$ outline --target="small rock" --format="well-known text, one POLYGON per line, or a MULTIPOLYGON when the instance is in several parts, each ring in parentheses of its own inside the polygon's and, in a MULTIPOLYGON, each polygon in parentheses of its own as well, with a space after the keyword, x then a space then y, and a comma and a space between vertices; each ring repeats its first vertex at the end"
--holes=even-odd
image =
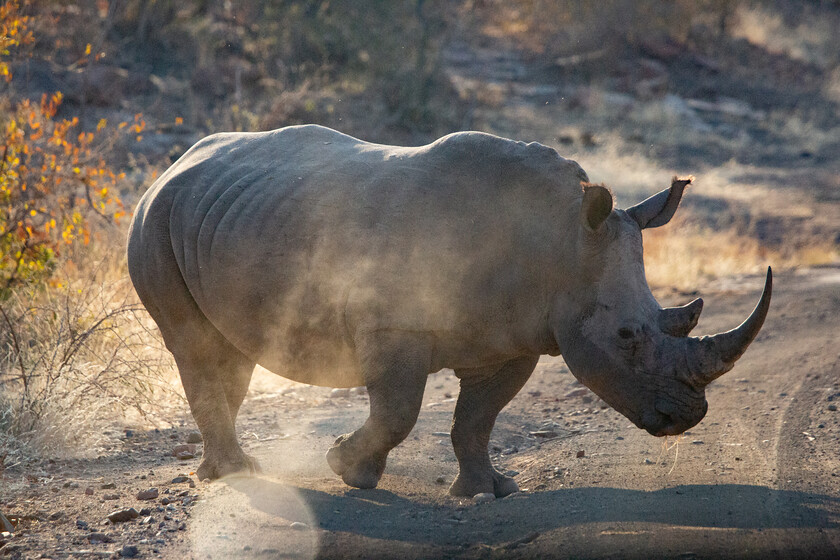
POLYGON ((450 433, 448 432, 432 432, 432 436, 437 437, 450 437, 450 433))
POLYGON ((87 539, 91 544, 100 543, 109 543, 113 542, 113 539, 105 533, 98 532, 95 532, 88 534, 87 539))
POLYGON ((193 444, 179 444, 179 445, 174 446, 171 453, 173 457, 178 457, 179 454, 188 453, 194 455, 196 451, 196 446, 193 444))
POLYGON ((583 450, 579 450, 576 454, 576 458, 581 458, 585 457, 585 451, 583 450))
POLYGON ((86 530, 89 528, 89 524, 85 521, 77 518, 76 523, 77 528, 84 530, 86 530))
POLYGON ((655 463, 651 460, 647 458, 645 458, 643 462, 643 464, 648 465, 654 464, 655 463))
POLYGON ((152 510, 148 507, 144 508, 142 508, 139 512, 139 516, 143 517, 151 515, 152 510))
POLYGON ((104 495, 103 495, 102 499, 108 501, 119 500, 121 495, 117 494, 106 494, 104 495))
POLYGON ((105 483, 100 486, 100 489, 104 490, 115 489, 117 485, 113 482, 108 482, 110 483, 105 483))
POLYGON ((186 440, 187 444, 198 444, 203 442, 202 435, 198 432, 191 432, 187 435, 186 440))
POLYGON ((334 388, 330 393, 330 398, 347 398, 350 394, 350 390, 345 388, 334 388))
POLYGON ((171 483, 176 484, 183 483, 187 482, 191 480, 188 476, 184 475, 180 475, 172 479, 171 483))
POLYGON ((704 441, 702 440, 693 440, 691 443, 695 445, 700 445, 704 444, 704 441))
POLYGON ((54 521, 56 521, 60 519, 64 516, 64 512, 62 511, 56 511, 49 516, 49 520, 54 521))
POLYGON ((15 529, 14 525, 11 522, 1 511, 0 514, 0 531, 12 533, 15 529))
POLYGON ((137 518, 140 514, 133 508, 124 508, 126 509, 117 510, 109 514, 107 518, 113 523, 125 522, 137 518))
POLYGON ((444 477, 443 476, 439 476, 435 481, 436 484, 442 485, 446 483, 446 481, 444 477))
POLYGON ((309 528, 310 527, 306 524, 301 522, 294 522, 289 525, 290 529, 297 530, 305 530, 309 528))
POLYGON ((829 411, 835 411, 837 410, 837 406, 833 404, 831 404, 827 407, 829 411))
POLYGON ((133 558, 139 555, 139 550, 137 546, 131 545, 124 545, 120 551, 120 555, 125 558, 133 558))
POLYGON ((152 516, 148 515, 143 518, 140 522, 140 524, 144 525, 148 525, 153 523, 156 521, 155 520, 152 516))
POLYGON ((196 448, 195 444, 181 444, 174 447, 171 454, 179 460, 187 460, 195 458, 196 448))
POLYGON ((473 502, 477 504, 491 502, 496 500, 495 494, 487 492, 489 493, 480 493, 473 496, 473 502))
POLYGON ((530 435, 539 438, 550 439, 558 437, 558 435, 555 431, 549 430, 539 430, 535 431, 529 432, 530 435))
POLYGON ((157 488, 151 488, 146 490, 140 491, 135 497, 139 500, 151 500, 155 499, 159 496, 159 492, 157 488))
POLYGON ((85 495, 87 495, 89 496, 94 494, 94 489, 91 487, 86 487, 85 491, 85 495))

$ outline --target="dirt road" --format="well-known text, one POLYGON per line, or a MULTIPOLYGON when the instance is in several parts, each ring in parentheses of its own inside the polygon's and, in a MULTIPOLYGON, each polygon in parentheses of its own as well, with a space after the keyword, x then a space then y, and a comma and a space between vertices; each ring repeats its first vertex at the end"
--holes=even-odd
MULTIPOLYGON (((328 468, 323 455, 335 437, 360 425, 366 416, 367 396, 360 391, 333 394, 327 389, 280 383, 266 373, 258 374, 238 422, 245 448, 262 462, 264 476, 189 486, 171 479, 181 471, 196 468, 198 459, 178 462, 169 453, 193 428, 190 420, 180 429, 125 434, 118 449, 96 460, 46 462, 40 471, 7 472, 0 494, 0 506, 19 527, 0 554, 12 557, 100 557, 119 554, 155 558, 655 558, 840 558, 840 410, 840 268, 777 274, 772 310, 760 336, 734 370, 709 387, 709 415, 671 448, 634 427, 575 381, 560 359, 545 358, 524 389, 500 416, 491 444, 494 461, 501 470, 515 472, 523 493, 487 503, 449 497, 446 491, 457 470, 447 433, 458 390, 456 377, 445 371, 430 377, 420 421, 408 439, 391 454, 385 476, 376 490, 348 489, 328 468), (116 524, 104 520, 109 511, 131 507, 147 510, 136 519, 116 524), (159 498, 142 502, 135 495, 153 486, 160 490, 159 498)), ((716 332, 735 326, 757 300, 762 278, 752 277, 718 282, 702 292, 707 304, 697 332, 716 332)), ((693 294, 659 293, 663 305, 690 300, 693 294)))
MULTIPOLYGON (((419 423, 407 441, 393 452, 385 476, 376 491, 346 489, 327 468, 322 455, 334 437, 359 425, 365 416, 365 396, 328 398, 325 390, 304 388, 279 396, 267 394, 250 401, 244 414, 250 450, 263 462, 266 477, 211 485, 193 512, 190 528, 192 550, 199 558, 252 557, 550 558, 555 557, 598 558, 835 558, 840 557, 840 414, 831 403, 840 403, 840 269, 825 269, 777 277, 772 312, 761 335, 735 369, 709 388, 709 415, 670 450, 608 408, 575 381, 559 359, 544 359, 531 381, 500 417, 491 444, 499 468, 514 471, 524 493, 482 505, 446 496, 446 487, 457 471, 447 432, 457 390, 456 379, 444 372, 431 377, 419 423), (283 402, 304 398, 290 411, 283 402), (285 439, 256 441, 280 433, 285 439)), ((706 292, 706 310, 699 332, 718 332, 736 325, 758 298, 761 277, 719 283, 717 291, 706 292)), ((666 293, 662 299, 675 304, 687 296, 666 293)))

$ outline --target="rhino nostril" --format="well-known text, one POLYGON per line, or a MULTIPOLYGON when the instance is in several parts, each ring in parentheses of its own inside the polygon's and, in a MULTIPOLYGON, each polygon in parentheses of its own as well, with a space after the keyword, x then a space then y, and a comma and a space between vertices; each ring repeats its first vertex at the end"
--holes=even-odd
POLYGON ((624 328, 624 327, 618 329, 618 336, 623 339, 629 339, 634 337, 635 336, 635 332, 633 329, 629 328, 624 328))

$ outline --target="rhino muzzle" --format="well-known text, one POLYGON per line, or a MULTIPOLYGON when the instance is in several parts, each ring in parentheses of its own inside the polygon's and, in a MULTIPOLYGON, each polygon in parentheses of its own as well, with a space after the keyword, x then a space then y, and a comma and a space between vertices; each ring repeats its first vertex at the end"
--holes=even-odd
POLYGON ((708 410, 708 403, 701 392, 696 402, 688 410, 688 415, 684 407, 678 407, 672 400, 656 399, 653 413, 648 413, 645 419, 644 429, 655 437, 678 435, 695 426, 704 417, 708 410))

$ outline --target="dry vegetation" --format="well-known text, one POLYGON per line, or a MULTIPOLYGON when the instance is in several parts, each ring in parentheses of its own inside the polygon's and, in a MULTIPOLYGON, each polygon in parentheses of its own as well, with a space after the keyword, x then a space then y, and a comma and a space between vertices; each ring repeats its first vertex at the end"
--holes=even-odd
MULTIPOLYGON (((733 176, 767 173, 766 161, 779 161, 768 181, 787 180, 782 168, 817 173, 817 190, 828 198, 837 175, 830 158, 838 148, 836 114, 840 77, 837 40, 830 26, 816 36, 806 16, 794 14, 789 3, 620 1, 604 3, 496 0, 387 2, 268 1, 235 2, 155 0, 24 2, 19 11, 6 12, 4 69, 15 77, 0 89, 5 147, 3 187, 18 198, 1 201, 16 214, 0 212, 0 229, 10 234, 0 269, 0 413, 0 469, 40 456, 96 452, 103 425, 134 410, 138 415, 154 413, 162 391, 172 392, 172 364, 131 290, 122 263, 125 220, 115 224, 153 177, 202 135, 220 130, 256 130, 315 121, 373 141, 419 144, 460 128, 476 128, 549 143, 584 164, 593 180, 610 183, 625 203, 660 186, 675 170, 721 177, 720 168, 738 157, 724 187, 702 193, 736 201, 745 194, 733 176), (469 88, 463 88, 446 61, 480 49, 516 55, 509 82, 480 74, 489 68, 476 63, 469 88), (516 81, 552 84, 552 98, 515 98, 516 81), (691 115, 705 110, 703 127, 690 128, 684 103, 674 110, 676 98, 693 100, 691 115), (748 81, 751 106, 728 102, 748 81), (768 149, 790 138, 798 144, 772 153, 768 149)), ((692 290, 715 276, 756 273, 766 266, 795 267, 836 261, 838 240, 829 226, 798 231, 795 244, 755 235, 759 212, 727 224, 715 210, 688 206, 684 222, 645 234, 647 269, 651 284, 692 290)))
POLYGON ((160 343, 151 323, 136 298, 123 270, 115 271, 109 258, 95 263, 84 263, 76 271, 68 272, 62 285, 43 290, 33 287, 20 290, 2 304, 3 336, 12 346, 4 353, 2 387, 0 398, 0 444, 7 469, 34 457, 97 456, 107 439, 101 433, 117 418, 141 417, 150 420, 163 409, 160 403, 172 399, 172 361, 160 343))
POLYGON ((777 270, 818 265, 835 262, 840 258, 835 242, 817 240, 804 247, 768 247, 753 237, 740 234, 737 229, 720 230, 689 224, 683 219, 676 219, 669 228, 646 231, 644 242, 647 279, 650 285, 656 287, 667 287, 687 291, 695 291, 701 286, 716 278, 731 276, 761 274, 770 263, 777 270))
MULTIPOLYGON (((139 142, 144 126, 141 115, 111 128, 103 117, 92 131, 83 129, 78 116, 57 117, 64 95, 59 91, 42 94, 40 102, 16 97, 12 88, 0 100, 4 108, 0 149, 0 396, 0 471, 42 456, 89 455, 97 452, 101 427, 132 409, 145 416, 159 389, 164 389, 172 366, 130 286, 122 259, 125 209, 117 193, 126 186, 125 172, 114 171, 108 161, 125 132, 139 142)), ((36 41, 32 31, 41 20, 27 15, 15 1, 0 6, 4 54, 13 60, 36 41)), ((4 58, 0 71, 12 81, 11 65, 4 58)), ((91 54, 89 46, 77 64, 85 64, 91 54)))

